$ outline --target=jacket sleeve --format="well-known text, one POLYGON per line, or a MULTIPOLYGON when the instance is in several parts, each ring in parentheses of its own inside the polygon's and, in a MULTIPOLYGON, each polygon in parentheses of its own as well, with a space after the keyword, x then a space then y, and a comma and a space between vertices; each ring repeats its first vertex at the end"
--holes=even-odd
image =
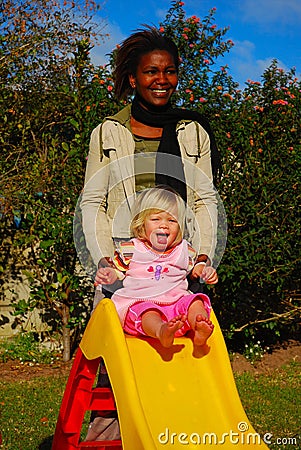
POLYGON ((199 127, 200 145, 200 156, 197 164, 199 176, 195 179, 195 212, 196 220, 198 224, 200 232, 200 249, 199 254, 206 254, 212 262, 214 256, 217 239, 217 192, 213 184, 213 179, 211 161, 211 156, 210 141, 208 133, 199 125, 196 125, 199 127))
POLYGON ((102 154, 101 133, 102 124, 93 130, 91 134, 89 152, 87 162, 84 187, 80 204, 82 215, 82 225, 87 247, 96 266, 102 257, 111 257, 114 253, 114 247, 112 239, 111 228, 107 214, 107 197, 109 186, 109 180, 110 176, 109 165, 110 159, 108 155, 102 154))
POLYGON ((190 220, 188 217, 188 239, 193 247, 195 248, 198 254, 204 254, 208 256, 212 262, 214 255, 216 246, 217 226, 217 193, 214 187, 212 174, 210 142, 209 136, 205 129, 197 123, 191 123, 189 127, 196 126, 197 138, 197 148, 196 150, 195 138, 192 137, 194 133, 190 133, 190 138, 186 144, 186 165, 185 169, 188 197, 188 204, 190 208, 190 220))

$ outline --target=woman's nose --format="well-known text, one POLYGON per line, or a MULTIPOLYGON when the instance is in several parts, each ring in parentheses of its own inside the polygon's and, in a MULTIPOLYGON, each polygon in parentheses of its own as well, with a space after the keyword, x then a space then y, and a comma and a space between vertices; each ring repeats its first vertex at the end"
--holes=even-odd
POLYGON ((168 82, 165 72, 158 72, 157 76, 157 80, 156 80, 158 84, 161 83, 159 84, 164 84, 168 82))

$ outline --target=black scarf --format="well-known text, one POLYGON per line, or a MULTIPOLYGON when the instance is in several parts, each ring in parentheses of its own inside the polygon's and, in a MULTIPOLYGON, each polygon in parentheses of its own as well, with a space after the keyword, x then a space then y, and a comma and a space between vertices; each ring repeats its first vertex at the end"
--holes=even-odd
POLYGON ((185 179, 180 149, 176 133, 176 125, 181 120, 189 120, 197 122, 205 129, 208 134, 210 139, 212 172, 214 183, 221 174, 221 164, 219 152, 209 123, 202 115, 197 112, 178 108, 172 108, 170 104, 162 108, 154 107, 152 109, 151 105, 147 104, 148 109, 143 108, 139 102, 144 103, 142 99, 136 95, 133 101, 131 111, 135 120, 148 126, 163 127, 162 138, 157 152, 155 181, 157 185, 167 185, 171 187, 180 194, 186 203, 187 197, 185 179))

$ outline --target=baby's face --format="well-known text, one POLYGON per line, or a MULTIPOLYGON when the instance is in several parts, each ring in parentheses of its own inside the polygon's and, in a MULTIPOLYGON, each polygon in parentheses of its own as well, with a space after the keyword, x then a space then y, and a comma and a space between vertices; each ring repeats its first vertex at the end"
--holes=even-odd
POLYGON ((150 245, 156 250, 162 252, 172 247, 178 235, 179 229, 179 224, 175 216, 165 211, 161 211, 159 212, 150 214, 145 220, 144 226, 145 230, 146 237, 150 245))

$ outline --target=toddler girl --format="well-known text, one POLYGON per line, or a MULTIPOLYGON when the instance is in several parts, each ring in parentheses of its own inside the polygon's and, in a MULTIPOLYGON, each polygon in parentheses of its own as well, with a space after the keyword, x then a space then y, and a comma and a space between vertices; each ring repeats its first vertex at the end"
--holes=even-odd
POLYGON ((200 277, 208 284, 215 284, 218 280, 217 274, 214 268, 207 265, 203 262, 194 264, 196 257, 196 252, 183 237, 183 233, 185 218, 185 204, 179 195, 167 188, 152 188, 145 190, 138 194, 134 207, 131 229, 134 237, 131 241, 121 244, 113 259, 114 267, 107 267, 98 269, 95 280, 95 284, 112 284, 118 279, 123 279, 123 287, 113 294, 112 299, 115 305, 122 325, 125 332, 137 336, 149 336, 159 339, 164 348, 172 346, 175 337, 184 335, 192 329, 194 346, 203 346, 213 331, 213 325, 209 318, 211 306, 208 296, 202 293, 192 294, 188 290, 187 274, 193 278, 200 277))

